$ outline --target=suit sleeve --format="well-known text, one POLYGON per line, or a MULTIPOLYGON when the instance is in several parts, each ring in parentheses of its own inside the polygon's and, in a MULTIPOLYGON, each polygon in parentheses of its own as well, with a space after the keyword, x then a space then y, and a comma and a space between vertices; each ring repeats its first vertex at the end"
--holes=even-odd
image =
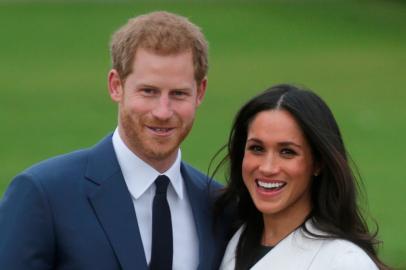
POLYGON ((23 174, 16 177, 10 185, 0 203, 0 269, 27 270, 32 270, 39 269, 44 270, 53 268, 55 242, 50 208, 44 192, 38 181, 34 181, 33 176, 28 174, 23 174))

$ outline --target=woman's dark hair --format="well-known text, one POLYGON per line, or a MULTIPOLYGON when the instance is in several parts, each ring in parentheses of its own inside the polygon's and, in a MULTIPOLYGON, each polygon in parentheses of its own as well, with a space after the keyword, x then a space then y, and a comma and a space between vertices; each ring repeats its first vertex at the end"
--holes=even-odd
MULTIPOLYGON (((237 226, 246 225, 238 244, 236 254, 236 269, 248 269, 248 265, 254 258, 260 245, 263 228, 262 214, 257 210, 243 181, 242 174, 242 165, 249 126, 258 113, 267 110, 285 110, 291 114, 297 122, 301 129, 311 148, 314 159, 321 169, 319 175, 313 179, 311 189, 311 202, 312 208, 309 216, 312 220, 316 228, 329 234, 328 236, 316 235, 325 239, 326 237, 346 239, 361 247, 381 269, 387 269, 384 263, 379 260, 376 249, 377 244, 376 235, 369 232, 366 222, 361 213, 357 203, 358 191, 357 180, 349 164, 347 154, 339 128, 331 111, 323 100, 311 91, 302 89, 288 84, 283 84, 271 87, 249 101, 240 109, 234 120, 227 147, 228 152, 226 156, 215 169, 214 174, 224 163, 229 163, 228 170, 228 184, 223 193, 216 202, 216 212, 220 213, 222 209, 233 207, 237 209, 238 222, 237 226)), ((308 233, 315 235, 308 231, 303 223, 301 227, 308 233)))

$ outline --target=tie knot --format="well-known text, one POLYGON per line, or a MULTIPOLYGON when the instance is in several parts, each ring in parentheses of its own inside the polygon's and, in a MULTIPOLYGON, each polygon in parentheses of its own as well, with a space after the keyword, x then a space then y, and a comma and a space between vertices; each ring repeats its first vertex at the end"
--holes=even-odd
POLYGON ((169 178, 165 175, 159 175, 155 181, 156 190, 156 194, 166 194, 167 189, 169 182, 169 178))

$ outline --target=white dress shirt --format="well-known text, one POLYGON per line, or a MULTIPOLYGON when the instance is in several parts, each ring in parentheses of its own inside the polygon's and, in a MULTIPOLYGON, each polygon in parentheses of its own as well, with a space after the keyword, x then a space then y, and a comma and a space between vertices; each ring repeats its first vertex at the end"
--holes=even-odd
MULTIPOLYGON (((197 269, 198 263, 199 255, 198 239, 192 211, 182 175, 180 171, 181 159, 180 149, 176 160, 168 170, 162 174, 166 175, 170 180, 170 184, 167 191, 167 198, 171 213, 172 226, 173 232, 173 269, 178 270, 186 270, 197 269)), ((126 184, 132 197, 147 262, 149 264, 151 257, 152 221, 152 205, 155 192, 154 180, 161 174, 133 153, 124 143, 116 129, 112 138, 113 146, 126 184)))

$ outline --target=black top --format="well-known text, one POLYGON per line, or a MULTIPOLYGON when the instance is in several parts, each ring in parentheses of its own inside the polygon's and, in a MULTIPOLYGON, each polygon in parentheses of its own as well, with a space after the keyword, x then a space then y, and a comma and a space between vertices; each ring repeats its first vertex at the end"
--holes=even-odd
POLYGON ((260 245, 258 248, 254 258, 253 259, 249 265, 249 268, 248 266, 247 270, 254 266, 257 262, 263 258, 269 251, 271 251, 274 246, 268 246, 260 245))

